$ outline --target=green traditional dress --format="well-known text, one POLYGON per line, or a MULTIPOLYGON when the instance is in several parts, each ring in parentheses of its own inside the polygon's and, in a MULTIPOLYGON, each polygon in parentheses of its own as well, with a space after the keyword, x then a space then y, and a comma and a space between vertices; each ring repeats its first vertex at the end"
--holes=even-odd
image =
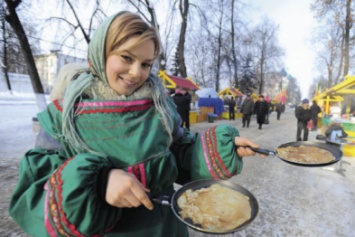
POLYGON ((109 96, 98 96, 90 91, 99 91, 100 83, 94 82, 90 90, 85 90, 73 104, 75 130, 78 135, 93 152, 78 152, 73 143, 68 142, 63 133, 63 108, 66 98, 53 101, 46 110, 37 115, 42 128, 53 139, 60 144, 59 148, 53 149, 43 146, 29 150, 21 160, 20 167, 19 181, 13 193, 10 205, 10 213, 13 218, 28 234, 39 237, 50 236, 125 236, 129 237, 158 236, 174 236, 179 237, 188 236, 187 228, 173 213, 169 206, 155 205, 154 210, 150 211, 144 207, 134 208, 119 208, 111 206, 105 202, 104 195, 106 190, 108 170, 116 168, 121 169, 134 175, 146 187, 151 190, 150 195, 155 196, 165 195, 172 196, 174 183, 184 184, 189 181, 200 179, 228 179, 242 170, 242 159, 236 155, 234 137, 239 135, 234 126, 220 125, 201 133, 192 134, 179 126, 181 121, 173 101, 167 96, 167 103, 173 129, 172 134, 168 134, 152 96, 153 86, 161 81, 152 76, 135 95, 125 98, 118 97, 114 99, 109 96), (169 144, 169 137, 173 137, 173 143, 169 144))

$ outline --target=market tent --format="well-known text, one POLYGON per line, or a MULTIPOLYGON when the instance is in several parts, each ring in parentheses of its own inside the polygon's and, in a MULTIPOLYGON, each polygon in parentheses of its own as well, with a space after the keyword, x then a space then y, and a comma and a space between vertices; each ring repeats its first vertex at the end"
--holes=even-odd
POLYGON ((239 89, 233 88, 227 88, 223 90, 218 93, 219 96, 231 95, 235 97, 242 97, 245 95, 238 90, 239 89))
POLYGON ((346 76, 344 80, 338 84, 329 89, 326 90, 313 98, 313 100, 319 101, 320 100, 324 100, 325 102, 325 109, 324 113, 329 114, 329 103, 332 102, 340 102, 344 100, 342 96, 343 95, 354 95, 355 93, 355 76, 346 76))
POLYGON ((160 70, 158 75, 162 80, 165 87, 165 88, 170 89, 180 88, 178 87, 184 88, 188 90, 195 91, 200 89, 200 87, 192 81, 192 79, 188 77, 186 78, 175 76, 170 75, 166 74, 166 71, 164 71, 160 70))
MULTIPOLYGON (((355 95, 355 76, 346 76, 344 80, 331 88, 326 90, 313 98, 319 101, 325 100, 325 113, 329 115, 330 109, 330 105, 329 107, 330 102, 340 102, 344 100, 344 95, 355 95)), ((351 137, 355 137, 355 123, 348 119, 339 119, 340 122, 345 132, 351 137)), ((345 156, 350 156, 355 157, 355 149, 353 145, 343 144, 343 152, 345 156)), ((322 134, 326 130, 328 125, 329 125, 332 119, 324 117, 322 119, 322 134)), ((345 104, 347 104, 349 101, 345 101, 345 104)), ((348 103, 349 107, 351 103, 348 103)), ((349 96, 347 97, 349 100, 349 96)))

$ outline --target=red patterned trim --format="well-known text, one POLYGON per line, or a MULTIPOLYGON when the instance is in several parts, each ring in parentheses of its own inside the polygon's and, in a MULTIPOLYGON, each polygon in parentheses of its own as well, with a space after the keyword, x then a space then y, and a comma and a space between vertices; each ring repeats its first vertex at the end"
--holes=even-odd
MULTIPOLYGON (((62 206, 62 202, 63 200, 62 195, 62 191, 63 181, 61 177, 61 173, 68 163, 70 161, 74 158, 72 157, 65 161, 52 175, 49 180, 49 184, 51 188, 49 195, 49 214, 51 221, 56 229, 56 232, 62 236, 68 237, 72 236, 81 237, 86 237, 78 231, 75 226, 68 221, 65 213, 62 206), (69 233, 67 232, 69 229, 69 233), (56 198, 57 195, 57 200, 56 198)), ((95 234, 90 237, 100 237, 105 234, 95 234)), ((112 227, 104 231, 107 232, 109 231, 114 227, 112 227)))
POLYGON ((135 175, 135 176, 141 183, 145 188, 146 186, 146 175, 145 170, 144 163, 141 163, 133 166, 129 166, 127 169, 127 173, 128 172, 135 175))
POLYGON ((222 179, 227 179, 227 178, 223 173, 217 163, 215 155, 216 150, 214 146, 213 137, 212 135, 211 137, 212 129, 208 129, 206 132, 206 139, 208 156, 211 164, 212 164, 212 167, 215 171, 221 180, 222 179))
POLYGON ((63 112, 63 109, 59 103, 59 99, 55 100, 53 102, 55 106, 57 109, 58 110, 61 112, 63 112))
POLYGON ((219 154, 218 150, 216 132, 215 133, 216 127, 216 126, 210 129, 209 129, 205 132, 206 136, 205 137, 207 145, 207 150, 208 158, 214 171, 218 175, 220 179, 227 179, 231 177, 231 176, 224 164, 224 163, 219 154))
MULTIPOLYGON (((105 114, 112 113, 122 113, 135 111, 139 111, 147 109, 154 105, 154 104, 152 100, 144 100, 142 101, 137 101, 137 103, 134 103, 130 101, 124 102, 116 102, 118 103, 109 102, 105 103, 105 102, 96 103, 92 102, 93 103, 87 102, 77 103, 76 102, 75 107, 83 108, 76 113, 81 114, 86 114, 107 113, 105 114), (94 107, 110 106, 116 106, 116 108, 96 108, 94 107), (124 107, 118 107, 117 108, 118 104, 122 106, 124 107), (90 108, 89 105, 93 105, 91 106, 95 108, 90 108), (85 109, 88 108, 90 109, 85 109)), ((53 102, 58 111, 63 112, 63 108, 59 102, 59 100, 54 100, 53 102)))
POLYGON ((203 132, 201 134, 200 140, 201 138, 201 142, 203 153, 203 154, 207 168, 211 175, 214 179, 219 179, 217 175, 215 173, 211 166, 210 160, 208 155, 207 153, 208 147, 207 149, 206 141, 205 136, 206 138, 206 134, 207 133, 203 132))
POLYGON ((82 108, 87 107, 122 107, 135 106, 149 104, 153 101, 149 99, 146 100, 142 100, 124 101, 87 101, 74 104, 76 105, 74 106, 82 108))
POLYGON ((217 145, 216 128, 218 127, 214 127, 213 129, 212 127, 212 135, 214 139, 214 146, 213 146, 215 150, 215 154, 218 160, 221 167, 224 172, 228 177, 232 177, 232 175, 230 174, 223 161, 219 154, 218 150, 217 149, 217 145))
POLYGON ((111 108, 93 109, 88 109, 78 111, 77 115, 78 114, 88 114, 103 113, 107 113, 105 114, 112 113, 121 113, 128 112, 145 110, 153 105, 153 103, 141 106, 124 107, 120 108, 111 108))

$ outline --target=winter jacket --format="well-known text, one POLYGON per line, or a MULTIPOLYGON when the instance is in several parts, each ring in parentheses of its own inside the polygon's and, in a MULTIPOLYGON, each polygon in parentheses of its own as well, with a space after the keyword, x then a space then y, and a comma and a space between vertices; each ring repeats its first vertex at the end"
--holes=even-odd
POLYGON ((310 108, 311 118, 312 118, 316 119, 318 115, 321 111, 321 108, 316 104, 312 104, 312 106, 310 108))
POLYGON ((253 113, 254 109, 254 103, 252 99, 251 98, 249 99, 245 99, 243 103, 242 104, 240 111, 241 113, 249 115, 253 113))
POLYGON ((295 115, 299 123, 300 122, 307 123, 311 118, 311 113, 309 109, 305 109, 301 106, 298 106, 295 110, 295 115))
POLYGON ((268 114, 268 111, 269 107, 267 102, 265 101, 257 101, 255 104, 255 112, 257 116, 257 123, 259 124, 263 124, 265 121, 266 114, 268 114))

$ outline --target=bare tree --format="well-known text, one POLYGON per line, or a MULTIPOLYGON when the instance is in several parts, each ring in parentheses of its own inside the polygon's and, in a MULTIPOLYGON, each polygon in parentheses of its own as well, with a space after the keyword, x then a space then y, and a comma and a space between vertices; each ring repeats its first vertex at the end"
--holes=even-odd
MULTIPOLYGON (((168 55, 169 41, 167 40, 163 41, 162 36, 161 30, 159 25, 155 10, 154 5, 150 0, 145 0, 145 3, 141 0, 129 0, 130 4, 153 26, 155 27, 159 35, 160 40, 161 44, 161 50, 158 56, 159 70, 166 70, 166 67, 168 55), (148 12, 150 16, 148 18, 140 5, 141 3, 148 12), (138 4, 135 3, 138 2, 138 4)), ((170 35, 172 31, 172 23, 173 15, 171 11, 169 14, 167 14, 167 18, 165 22, 165 29, 166 31, 164 35, 165 39, 169 38, 170 35)), ((169 9, 165 9, 170 12, 172 8, 173 7, 170 7, 175 5, 177 0, 173 1, 175 2, 170 2, 169 9)))
POLYGON ((5 0, 7 7, 7 13, 5 17, 6 21, 9 23, 16 34, 19 40, 22 50, 25 59, 27 63, 28 73, 31 79, 32 86, 36 97, 38 106, 40 111, 46 108, 46 101, 44 95, 44 91, 36 67, 29 42, 16 11, 16 7, 17 8, 21 2, 21 0, 5 0))
POLYGON ((234 18, 235 0, 232 0, 231 15, 231 38, 232 48, 231 50, 233 62, 234 72, 233 79, 234 77, 234 88, 238 88, 239 87, 238 74, 238 64, 236 55, 235 38, 235 25, 234 18))
POLYGON ((185 61, 185 38, 187 26, 187 18, 189 11, 189 0, 179 0, 179 9, 182 20, 178 44, 179 58, 179 71, 181 76, 183 77, 187 77, 187 71, 185 61))
POLYGON ((95 0, 95 2, 91 2, 86 5, 87 9, 85 10, 89 13, 85 16, 89 16, 88 20, 84 22, 82 17, 80 17, 80 13, 83 7, 79 4, 84 2, 66 0, 62 0, 64 1, 56 3, 62 5, 61 8, 58 4, 58 9, 61 9, 62 12, 60 16, 51 16, 48 20, 47 18, 48 27, 55 23, 58 23, 59 34, 56 40, 58 45, 60 45, 59 49, 55 50, 60 50, 63 46, 67 44, 66 42, 70 42, 73 44, 72 48, 76 48, 82 44, 83 39, 87 46, 90 42, 91 35, 97 25, 103 21, 107 16, 104 10, 102 10, 99 0, 95 0), (68 15, 71 15, 70 20, 68 15))
MULTIPOLYGON (((349 73, 350 57, 350 47, 354 40, 354 34, 351 35, 351 30, 353 26, 353 15, 354 3, 350 0, 342 1, 344 0, 326 0, 328 1, 320 0, 315 0, 311 7, 312 11, 314 11, 316 16, 319 20, 327 21, 331 21, 336 23, 337 27, 341 28, 343 33, 341 41, 343 41, 344 45, 340 50, 343 60, 340 62, 343 62, 343 76, 345 76, 349 73)), ((331 26, 334 24, 330 24, 331 26)))
POLYGON ((257 62, 257 76, 259 80, 259 93, 262 94, 263 92, 265 80, 267 80, 266 74, 272 71, 276 71, 278 65, 280 65, 280 58, 283 54, 282 49, 278 46, 277 37, 276 39, 278 29, 269 19, 265 19, 262 23, 255 27, 250 38, 254 47, 254 57, 257 62))
POLYGON ((340 80, 344 67, 342 66, 343 64, 344 57, 342 57, 341 49, 344 45, 343 36, 342 38, 343 33, 342 29, 333 24, 334 27, 329 28, 325 28, 327 32, 322 31, 322 33, 317 38, 318 42, 321 46, 320 50, 318 50, 318 56, 320 60, 318 60, 321 67, 324 66, 326 67, 327 75, 327 87, 329 88, 338 83, 340 80))
POLYGON ((8 71, 9 73, 8 61, 7 46, 8 48, 7 37, 6 31, 7 32, 5 23, 5 8, 2 6, 0 10, 1 10, 0 17, 1 22, 2 38, 3 47, 1 68, 3 69, 4 74, 7 87, 9 92, 12 93, 12 89, 11 86, 8 71))
POLYGON ((205 36, 206 32, 200 32, 200 37, 195 37, 191 36, 189 54, 191 58, 190 61, 190 71, 197 84, 204 88, 210 87, 214 87, 215 83, 212 79, 211 75, 214 75, 214 67, 213 65, 214 61, 210 59, 213 58, 213 50, 210 48, 214 47, 213 42, 210 37, 205 36))

